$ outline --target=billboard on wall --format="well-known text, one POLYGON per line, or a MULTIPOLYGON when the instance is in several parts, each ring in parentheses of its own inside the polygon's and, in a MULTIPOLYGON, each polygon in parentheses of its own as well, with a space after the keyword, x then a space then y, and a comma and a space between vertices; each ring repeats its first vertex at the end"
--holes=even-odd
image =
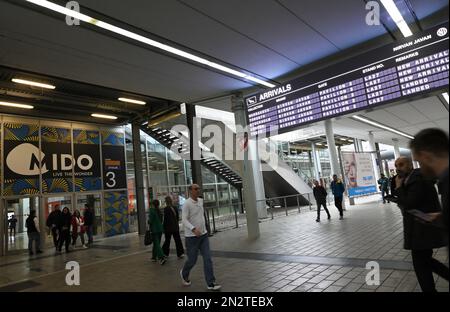
POLYGON ((344 170, 344 175, 347 187, 349 197, 354 197, 377 193, 377 182, 375 179, 372 157, 370 153, 364 153, 344 152, 342 154, 342 158, 344 170))
POLYGON ((102 131, 102 157, 103 173, 104 189, 127 189, 125 153, 125 142, 124 133, 113 132, 109 131, 102 131))
POLYGON ((38 194, 40 191, 40 162, 43 156, 39 149, 39 124, 33 124, 4 123, 4 133, 3 137, 4 143, 4 150, 3 159, 4 169, 3 196, 38 194))
POLYGON ((100 145, 100 135, 99 131, 92 130, 74 129, 73 131, 74 145, 74 156, 77 161, 77 165, 74 170, 75 176, 75 191, 78 192, 102 190, 101 179, 100 145))

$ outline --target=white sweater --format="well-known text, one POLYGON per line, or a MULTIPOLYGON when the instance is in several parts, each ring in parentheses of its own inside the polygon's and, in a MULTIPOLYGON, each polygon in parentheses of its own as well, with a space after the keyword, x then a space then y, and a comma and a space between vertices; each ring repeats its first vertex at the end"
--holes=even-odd
POLYGON ((191 230, 195 228, 199 230, 203 234, 201 235, 208 233, 206 228, 204 215, 203 200, 199 198, 196 202, 192 198, 188 198, 185 202, 182 208, 182 222, 184 229, 185 237, 195 237, 195 235, 191 230))

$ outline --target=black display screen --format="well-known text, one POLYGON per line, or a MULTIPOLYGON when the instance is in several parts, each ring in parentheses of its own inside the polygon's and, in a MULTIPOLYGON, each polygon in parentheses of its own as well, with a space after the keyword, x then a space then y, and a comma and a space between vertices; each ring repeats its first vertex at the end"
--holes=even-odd
POLYGON ((288 132, 306 124, 338 116, 419 95, 447 88, 449 84, 449 51, 448 22, 417 35, 402 39, 392 44, 379 48, 293 80, 273 89, 254 95, 245 98, 246 107, 251 136, 264 133, 268 135, 288 132))

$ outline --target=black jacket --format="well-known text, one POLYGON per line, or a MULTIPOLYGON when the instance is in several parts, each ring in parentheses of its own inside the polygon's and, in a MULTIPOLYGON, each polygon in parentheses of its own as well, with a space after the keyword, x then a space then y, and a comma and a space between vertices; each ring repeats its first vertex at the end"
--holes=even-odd
POLYGON ((448 211, 449 207, 448 197, 449 187, 449 174, 448 167, 447 169, 441 177, 439 177, 439 181, 438 186, 439 192, 441 195, 442 207, 443 219, 443 223, 446 231, 446 235, 448 238, 449 217, 448 211))
POLYGON ((165 234, 166 233, 170 233, 179 232, 179 213, 176 207, 165 207, 164 210, 164 218, 163 225, 165 234), (173 211, 175 211, 175 216, 173 212, 173 211))
POLYGON ((59 225, 62 231, 63 230, 70 230, 72 218, 72 216, 70 212, 66 214, 65 214, 61 212, 60 216, 59 217, 59 225))
POLYGON ((315 198, 317 202, 326 202, 327 193, 324 187, 322 186, 318 186, 313 188, 313 192, 314 198, 315 198))
POLYGON ((52 228, 54 224, 54 226, 59 229, 60 228, 60 224, 59 224, 61 213, 62 213, 61 210, 55 210, 50 213, 47 219, 46 224, 47 227, 52 228))
POLYGON ((86 209, 84 212, 84 225, 86 226, 90 226, 94 225, 94 215, 91 209, 86 209))
POLYGON ((447 244, 440 229, 430 225, 422 223, 416 220, 415 217, 406 211, 414 209, 427 213, 436 212, 441 211, 436 190, 433 182, 424 178, 419 169, 415 169, 411 174, 406 183, 404 182, 402 186, 397 190, 398 200, 398 206, 402 209, 404 229, 404 248, 408 250, 423 250, 443 247, 447 244))

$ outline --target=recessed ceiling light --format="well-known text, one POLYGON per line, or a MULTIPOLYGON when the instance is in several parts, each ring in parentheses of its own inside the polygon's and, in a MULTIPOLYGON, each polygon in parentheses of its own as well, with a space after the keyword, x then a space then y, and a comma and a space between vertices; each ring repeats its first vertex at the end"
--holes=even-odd
POLYGON ((116 120, 118 117, 110 115, 98 114, 94 113, 90 115, 93 117, 97 118, 101 118, 106 119, 116 120))
POLYGON ((138 100, 137 100, 126 98, 121 97, 117 99, 120 101, 134 104, 142 105, 146 105, 146 102, 138 100))
POLYGON ((53 85, 48 84, 44 83, 27 80, 23 79, 13 78, 12 81, 16 83, 28 85, 38 87, 49 89, 54 89, 57 88, 53 85))
POLYGON ((25 0, 27 1, 67 16, 72 17, 98 27, 151 46, 165 51, 190 60, 197 63, 202 64, 226 73, 272 88, 276 86, 275 85, 250 75, 208 60, 206 59, 181 50, 151 39, 124 29, 75 11, 60 5, 44 0, 25 0))
POLYGON ((30 105, 15 103, 10 102, 0 101, 0 105, 3 106, 19 108, 26 109, 33 109, 34 107, 30 105))

